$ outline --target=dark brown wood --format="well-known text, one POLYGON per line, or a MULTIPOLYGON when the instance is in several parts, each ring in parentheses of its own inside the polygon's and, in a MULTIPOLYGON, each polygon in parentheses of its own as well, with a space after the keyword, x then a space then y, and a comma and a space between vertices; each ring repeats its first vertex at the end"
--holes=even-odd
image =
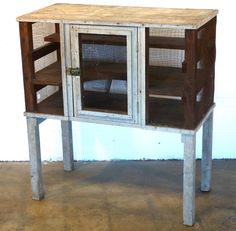
POLYGON ((85 91, 84 92, 84 110, 112 113, 121 114, 127 114, 127 95, 125 94, 115 94, 103 92, 85 91))
POLYGON ((154 36, 150 36, 149 39, 149 47, 152 48, 160 48, 171 49, 175 49, 184 50, 185 48, 185 40, 184 38, 172 37, 164 37, 154 36))
POLYGON ((44 41, 49 42, 53 42, 60 43, 60 34, 57 32, 54 33, 49 35, 45 37, 44 36, 44 41))
MULTIPOLYGON (((110 35, 106 35, 86 34, 81 34, 81 41, 85 44, 97 44, 110 45, 125 46, 126 44, 126 40, 125 36, 110 35)), ((184 50, 185 48, 185 42, 184 38, 172 37, 151 36, 149 36, 149 48, 160 48, 173 49, 177 49, 184 50)), ((52 35, 47 38, 48 41, 55 41, 59 40, 55 37, 58 35, 52 35)))
POLYGON ((62 82, 61 69, 61 64, 59 61, 50 65, 35 73, 35 79, 33 80, 33 84, 38 85, 52 85, 61 86, 62 82))
POLYGON ((84 44, 98 44, 109 45, 126 46, 126 36, 115 35, 111 35, 91 34, 85 34, 81 33, 80 35, 81 41, 84 44))
MULTIPOLYGON (((21 47, 22 59, 22 63, 24 82, 26 109, 27 112, 34 112, 50 114, 63 115, 63 105, 61 102, 60 107, 54 106, 53 108, 53 102, 58 105, 56 99, 58 96, 55 98, 56 94, 47 98, 42 102, 38 104, 35 93, 47 85, 54 85, 61 86, 62 79, 61 78, 61 69, 60 62, 57 62, 50 65, 35 73, 34 62, 35 61, 54 51, 58 51, 61 44, 55 43, 49 43, 42 46, 36 49, 33 49, 33 42, 32 23, 28 22, 20 22, 19 24, 21 47), (52 105, 52 109, 48 109, 51 107, 52 105)), ((62 102, 62 94, 59 94, 61 97, 60 101, 62 102)))
POLYGON ((34 64, 32 55, 33 45, 32 24, 33 23, 25 22, 20 22, 19 25, 20 37, 21 47, 22 63, 23 75, 24 83, 25 101, 26 111, 29 112, 34 112, 36 109, 36 93, 32 83, 32 81, 34 78, 34 64))
POLYGON ((186 75, 184 85, 184 94, 183 98, 184 106, 184 114, 185 126, 183 127, 190 129, 194 129, 196 124, 196 92, 196 83, 195 85, 196 80, 197 60, 197 30, 185 30, 185 53, 186 71, 186 75))
POLYGON ((64 115, 63 106, 63 99, 62 92, 60 89, 59 91, 50 96, 38 104, 37 111, 37 113, 47 114, 58 115, 64 115))
POLYGON ((49 43, 47 44, 46 44, 37 48, 32 51, 32 57, 33 61, 37 60, 42 57, 49 54, 54 51, 58 50, 59 46, 57 43, 49 43))
POLYGON ((202 97, 200 102, 200 106, 196 114, 197 114, 198 121, 200 121, 214 103, 214 85, 215 59, 216 49, 215 45, 216 27, 216 18, 214 18, 198 30, 199 43, 198 47, 200 47, 199 66, 200 66, 198 71, 197 69, 197 77, 196 81, 198 85, 201 80, 202 77, 203 81, 201 82, 202 94, 203 92, 202 97))
POLYGON ((156 95, 173 96, 177 96, 181 97, 183 96, 184 88, 184 83, 186 75, 187 74, 183 73, 181 68, 170 67, 166 67, 150 66, 149 69, 150 76, 149 87, 149 95, 156 95))
POLYGON ((181 100, 164 99, 160 98, 150 97, 149 100, 149 109, 150 107, 149 116, 149 122, 148 124, 155 126, 171 127, 180 128, 184 128, 185 124, 184 115, 184 106, 181 100))
MULTIPOLYGON (((59 42, 57 40, 57 43, 61 43, 60 42, 60 27, 58 23, 56 23, 55 26, 55 33, 59 35, 59 42)), ((61 55, 60 46, 59 44, 57 51, 57 61, 60 61, 61 59, 61 55)))

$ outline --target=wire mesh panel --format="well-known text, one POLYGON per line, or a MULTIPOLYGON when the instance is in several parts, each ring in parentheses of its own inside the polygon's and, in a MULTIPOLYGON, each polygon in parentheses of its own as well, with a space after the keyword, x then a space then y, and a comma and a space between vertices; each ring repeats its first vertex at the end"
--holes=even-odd
POLYGON ((184 41, 184 30, 180 29, 164 28, 149 28, 147 35, 148 47, 148 59, 147 77, 148 87, 146 97, 148 98, 146 107, 148 108, 146 118, 147 124, 164 126, 181 127, 184 119, 183 109, 183 105, 181 101, 183 93, 183 84, 185 76, 184 69, 185 58, 184 41))
POLYGON ((60 54, 60 42, 59 35, 57 40, 52 39, 48 40, 46 39, 53 34, 59 34, 59 25, 54 23, 42 23, 20 22, 21 47, 23 64, 24 82, 26 109, 27 112, 33 112, 47 114, 63 115, 63 102, 61 84, 62 86, 62 78, 60 62, 61 59, 60 54))
POLYGON ((147 107, 146 123, 152 125, 168 126, 181 128, 194 129, 204 116, 213 104, 215 48, 215 36, 216 18, 213 19, 197 30, 187 30, 167 28, 147 28, 146 38, 148 46, 146 52, 148 56, 146 79, 147 83, 147 92, 146 96, 147 100, 146 109, 147 107))
POLYGON ((72 63, 72 67, 79 69, 79 71, 73 79, 74 114, 77 117, 128 122, 137 122, 137 68, 135 68, 137 65, 137 29, 126 27, 105 27, 77 25, 70 25, 72 63))
POLYGON ((127 114, 127 89, 126 84, 120 84, 123 82, 127 83, 127 57, 126 36, 121 36, 98 34, 88 34, 83 33, 79 34, 80 60, 81 79, 82 87, 81 85, 82 103, 82 109, 100 111, 112 111, 116 113, 123 113, 127 114))

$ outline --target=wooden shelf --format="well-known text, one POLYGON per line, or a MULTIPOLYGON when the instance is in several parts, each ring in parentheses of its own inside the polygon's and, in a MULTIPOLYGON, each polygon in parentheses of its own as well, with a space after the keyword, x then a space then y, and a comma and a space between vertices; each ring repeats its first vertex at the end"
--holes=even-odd
POLYGON ((60 89, 59 91, 50 96, 38 104, 37 105, 37 111, 38 113, 47 114, 60 115, 64 115, 63 106, 63 99, 62 92, 60 89))
POLYGON ((84 91, 83 97, 84 101, 83 104, 84 110, 104 112, 120 114, 127 114, 127 96, 124 94, 115 94, 98 92, 86 91, 84 91))
POLYGON ((60 34, 58 33, 54 33, 49 35, 45 37, 44 36, 44 41, 51 42, 61 43, 60 42, 60 34))
MULTIPOLYGON (((183 95, 184 83, 186 74, 182 72, 182 68, 169 67, 149 66, 149 94, 159 96, 171 96, 182 97, 183 95)), ((98 63, 90 61, 88 62, 84 62, 84 65, 82 81, 99 80, 110 80, 114 79, 121 80, 127 80, 126 73, 126 64, 120 63, 116 63, 100 62, 98 63)))
POLYGON ((83 62, 82 81, 97 80, 127 80, 127 67, 126 63, 119 63, 103 62, 89 61, 85 61, 87 62, 83 62))
POLYGON ((58 61, 54 63, 35 73, 35 79, 33 79, 33 84, 38 85, 52 85, 61 86, 62 82, 61 69, 61 63, 58 61))
MULTIPOLYGON (((186 74, 182 72, 182 68, 169 67, 149 66, 149 95, 165 96, 183 97, 184 83, 186 74)), ((126 64, 122 63, 96 62, 94 61, 87 61, 83 63, 84 65, 82 81, 99 80, 127 80, 126 68, 126 64)), ((61 86, 62 82, 60 62, 56 62, 37 72, 33 81, 33 85, 52 85, 61 86)), ((204 76, 202 72, 198 71, 196 85, 197 92, 201 89, 204 80, 204 76)))
MULTIPOLYGON (((87 44, 95 44, 112 45, 125 46, 126 44, 126 37, 124 36, 105 35, 87 34, 83 34, 81 37, 81 42, 87 44)), ((149 48, 153 48, 177 49, 184 50, 185 48, 185 38, 173 37, 149 36, 149 48)), ((45 41, 52 42, 60 42, 60 37, 59 33, 54 33, 50 35, 49 35, 44 38, 45 41)))
POLYGON ((184 50, 185 48, 185 38, 169 37, 149 36, 149 47, 152 48, 156 48, 173 49, 177 49, 184 50))
POLYGON ((183 93, 184 86, 184 82, 186 74, 182 72, 182 68, 169 67, 149 66, 149 95, 170 96, 177 96, 182 97, 183 93))
POLYGON ((182 101, 170 99, 152 98, 150 96, 149 100, 148 109, 149 107, 148 116, 148 125, 159 126, 169 127, 184 128, 185 124, 184 123, 184 109, 182 101))

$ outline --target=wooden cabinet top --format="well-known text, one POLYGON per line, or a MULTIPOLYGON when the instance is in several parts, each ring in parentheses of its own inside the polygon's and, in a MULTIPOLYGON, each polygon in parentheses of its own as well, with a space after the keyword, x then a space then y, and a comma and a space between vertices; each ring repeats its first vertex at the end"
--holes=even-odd
POLYGON ((218 11, 213 9, 196 9, 164 8, 142 7, 114 6, 93 5, 71 4, 55 4, 18 17, 17 20, 23 22, 42 22, 65 23, 91 24, 102 25, 113 25, 134 26, 178 28, 189 29, 197 29, 217 15, 218 11))

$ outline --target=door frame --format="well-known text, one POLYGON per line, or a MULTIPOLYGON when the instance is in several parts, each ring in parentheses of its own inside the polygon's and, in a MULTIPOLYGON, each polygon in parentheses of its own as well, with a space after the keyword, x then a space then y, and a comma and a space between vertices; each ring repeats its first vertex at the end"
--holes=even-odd
POLYGON ((70 25, 69 29, 70 33, 71 51, 71 68, 80 68, 79 51, 79 33, 91 34, 95 34, 116 35, 126 36, 127 40, 127 102, 127 115, 115 113, 91 111, 82 109, 81 96, 81 88, 80 75, 73 75, 72 81, 73 99, 73 116, 78 118, 89 119, 102 120, 106 120, 129 123, 138 123, 138 98, 137 57, 137 28, 133 27, 101 26, 81 25, 75 24, 77 25, 70 25))

